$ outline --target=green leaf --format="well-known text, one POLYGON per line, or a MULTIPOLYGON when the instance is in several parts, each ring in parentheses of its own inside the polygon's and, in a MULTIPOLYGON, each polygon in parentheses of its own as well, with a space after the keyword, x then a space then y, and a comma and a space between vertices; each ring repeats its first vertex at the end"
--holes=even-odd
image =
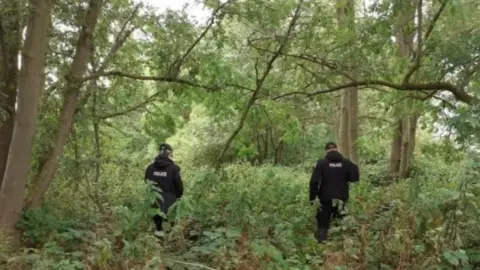
POLYGON ((460 263, 459 259, 455 256, 455 254, 450 251, 447 251, 443 253, 443 256, 451 265, 458 266, 460 263))

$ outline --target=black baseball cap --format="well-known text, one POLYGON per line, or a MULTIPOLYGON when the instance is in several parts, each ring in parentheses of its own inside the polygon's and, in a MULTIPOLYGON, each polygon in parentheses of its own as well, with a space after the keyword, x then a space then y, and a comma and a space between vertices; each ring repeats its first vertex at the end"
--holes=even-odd
POLYGON ((326 142, 325 149, 325 150, 334 149, 332 148, 337 148, 337 145, 333 142, 328 142, 327 144, 326 142))

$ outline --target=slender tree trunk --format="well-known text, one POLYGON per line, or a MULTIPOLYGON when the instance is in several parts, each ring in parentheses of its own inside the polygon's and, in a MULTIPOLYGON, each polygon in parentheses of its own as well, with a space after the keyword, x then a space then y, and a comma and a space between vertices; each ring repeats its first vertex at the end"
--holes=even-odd
MULTIPOLYGON (((356 146, 356 142, 358 138, 358 112, 359 108, 358 101, 358 87, 353 87, 344 90, 342 96, 341 115, 340 120, 339 149, 342 154, 352 160, 353 162, 358 163, 358 158, 356 146)), ((338 7, 337 8, 337 18, 340 27, 351 31, 352 39, 355 39, 355 28, 354 21, 355 13, 353 0, 337 0, 338 7)), ((350 64, 352 71, 349 72, 350 79, 357 79, 357 75, 354 70, 355 70, 356 62, 351 62, 350 64)))
POLYGON ((262 164, 268 159, 269 153, 269 141, 267 136, 269 135, 265 134, 261 137, 262 139, 263 144, 264 148, 263 149, 262 164))
POLYGON ((43 86, 43 74, 45 66, 45 52, 48 29, 48 25, 50 21, 53 4, 52 0, 29 0, 29 15, 25 42, 22 51, 22 64, 19 76, 17 108, 12 139, 10 145, 9 154, 2 185, 0 192, 0 230, 12 237, 10 245, 15 246, 19 244, 21 234, 16 228, 16 224, 20 220, 24 196, 32 154, 32 147, 35 134, 37 113, 39 101, 38 93, 43 86))
POLYGON ((389 163, 389 176, 394 179, 398 177, 398 174, 400 169, 401 151, 402 147, 403 121, 401 120, 397 120, 394 129, 394 133, 393 135, 391 149, 389 163))
POLYGON ((408 169, 409 162, 409 158, 410 140, 410 133, 409 135, 410 127, 410 117, 407 116, 402 119, 402 132, 403 130, 402 137, 401 149, 400 158, 400 165, 399 169, 398 176, 400 179, 404 179, 406 177, 406 173, 408 169))
POLYGON ((275 160, 275 164, 278 164, 282 162, 283 158, 284 145, 284 141, 282 140, 281 139, 277 147, 275 153, 276 151, 275 160))
POLYGON ((334 117, 334 119, 331 124, 332 124, 332 135, 336 138, 336 142, 340 143, 341 139, 340 132, 341 131, 342 107, 342 98, 343 94, 339 96, 335 96, 332 98, 333 106, 334 107, 331 113, 334 117))
POLYGON ((349 139, 350 141, 349 130, 349 117, 350 93, 348 89, 343 90, 341 106, 341 114, 339 132, 339 139, 338 143, 339 151, 346 157, 350 157, 350 144, 349 139))
POLYGON ((260 135, 258 129, 259 128, 255 129, 256 138, 257 152, 257 157, 256 155, 257 160, 259 163, 260 165, 262 162, 262 158, 263 154, 262 153, 262 149, 260 139, 260 135))
POLYGON ((69 73, 67 76, 67 85, 65 90, 63 106, 58 119, 58 124, 54 141, 53 146, 49 151, 45 160, 32 186, 31 193, 27 199, 27 208, 36 208, 40 205, 44 196, 58 169, 60 159, 63 153, 65 144, 70 134, 74 116, 78 101, 82 84, 78 82, 83 76, 86 70, 88 61, 90 59, 93 46, 93 36, 102 5, 102 0, 91 0, 89 5, 78 41, 75 56, 69 73))
MULTIPOLYGON (((392 146, 390 156, 389 173, 391 177, 402 179, 408 177, 408 174, 410 163, 414 148, 415 133, 410 133, 416 131, 416 120, 411 118, 410 114, 413 107, 411 107, 412 100, 408 98, 408 115, 404 114, 397 119, 397 123, 396 131, 393 137, 392 146)), ((396 36, 399 52, 399 57, 405 59, 410 59, 412 54, 411 53, 415 31, 414 32, 415 3, 420 0, 397 1, 395 8, 398 13, 395 26, 396 36)), ((412 95, 409 93, 405 95, 412 95)))
POLYGON ((9 149, 14 127, 15 106, 17 94, 18 70, 18 57, 21 47, 21 32, 22 28, 20 20, 21 18, 21 1, 7 1, 2 3, 2 10, 3 14, 0 15, 0 57, 1 61, 0 74, 0 109, 5 118, 0 121, 0 188, 1 188, 7 162, 9 149))
POLYGON ((403 133, 403 138, 402 147, 401 160, 399 172, 399 178, 402 179, 406 178, 410 176, 410 171, 411 161, 413 157, 415 147, 416 135, 416 131, 418 119, 418 115, 411 115, 403 119, 404 127, 408 131, 403 133))
POLYGON ((349 118, 349 149, 350 159, 356 164, 360 163, 359 162, 356 143, 358 139, 358 114, 359 108, 358 91, 358 87, 353 88, 349 89, 349 93, 350 111, 348 116, 349 118))

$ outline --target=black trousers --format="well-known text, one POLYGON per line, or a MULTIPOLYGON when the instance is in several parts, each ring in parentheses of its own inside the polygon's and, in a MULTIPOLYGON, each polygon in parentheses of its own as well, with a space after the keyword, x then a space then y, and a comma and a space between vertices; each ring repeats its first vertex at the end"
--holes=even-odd
POLYGON ((160 232, 163 231, 163 218, 159 215, 155 215, 153 218, 155 224, 156 230, 160 232))
MULTIPOLYGON (((317 227, 320 231, 320 229, 328 230, 330 226, 332 219, 336 219, 339 220, 343 218, 344 216, 341 212, 340 205, 336 204, 337 205, 333 205, 333 201, 331 200, 327 200, 329 201, 320 201, 321 208, 318 209, 316 217, 317 221, 317 227)), ((346 205, 344 201, 343 206, 346 205)))

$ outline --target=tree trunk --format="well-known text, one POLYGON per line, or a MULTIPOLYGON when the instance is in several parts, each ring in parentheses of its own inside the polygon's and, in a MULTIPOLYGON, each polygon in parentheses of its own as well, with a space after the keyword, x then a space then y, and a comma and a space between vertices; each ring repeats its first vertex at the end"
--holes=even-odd
POLYGON ((263 153, 262 162, 263 164, 267 159, 268 161, 270 149, 269 148, 269 143, 268 136, 269 135, 265 134, 262 136, 262 140, 264 145, 264 149, 263 153))
POLYGON ((341 105, 341 114, 339 132, 339 139, 338 143, 339 151, 346 157, 350 157, 350 144, 349 139, 350 141, 349 128, 349 112, 350 98, 350 94, 349 89, 343 90, 341 105))
POLYGON ((65 144, 70 134, 74 116, 78 101, 82 84, 78 81, 83 77, 86 70, 89 59, 90 59, 93 46, 93 36, 102 5, 102 0, 91 0, 89 5, 78 41, 76 51, 69 74, 67 76, 67 85, 65 91, 64 103, 58 119, 58 124, 54 141, 52 148, 48 152, 47 157, 33 183, 31 193, 27 199, 27 208, 35 208, 41 205, 42 200, 58 169, 60 159, 63 153, 65 144))
POLYGON ((394 129, 394 133, 393 135, 391 149, 389 163, 389 177, 393 179, 397 178, 399 173, 401 156, 402 143, 403 125, 402 126, 403 121, 401 120, 397 120, 394 129))
MULTIPOLYGON (((339 149, 342 154, 358 164, 358 157, 356 147, 356 142, 358 138, 358 112, 359 108, 358 101, 358 87, 353 87, 344 90, 342 96, 341 115, 340 120, 339 149)), ((354 19, 355 15, 354 10, 354 0, 337 0, 337 19, 340 27, 347 29, 351 32, 353 41, 355 39, 354 24, 354 19)), ((348 65, 352 67, 348 75, 350 80, 357 79, 357 75, 354 70, 355 70, 356 63, 351 61, 348 65)), ((352 59, 354 57, 348 57, 352 59)))
POLYGON ((341 132, 342 104, 342 95, 339 96, 335 96, 332 98, 333 106, 334 107, 331 113, 334 117, 334 118, 331 124, 332 124, 332 134, 335 138, 338 143, 341 141, 340 130, 341 132))
POLYGON ((349 119, 349 156, 352 161, 356 164, 360 163, 359 162, 356 143, 358 138, 358 113, 359 109, 358 92, 358 87, 353 88, 349 89, 349 97, 350 109, 348 117, 349 119))
POLYGON ((0 189, 1 187, 8 157, 9 148, 12 136, 14 124, 15 108, 17 93, 18 71, 18 57, 21 47, 22 32, 20 20, 21 18, 21 1, 7 1, 2 8, 4 13, 0 17, 0 57, 1 61, 0 76, 0 109, 5 118, 0 121, 0 189))
POLYGON ((275 151, 275 160, 274 164, 278 164, 282 162, 283 158, 284 148, 284 140, 280 140, 280 141, 275 151))
MULTIPOLYGON (((413 155, 415 142, 411 140, 415 140, 416 125, 417 123, 416 119, 413 119, 411 115, 401 115, 397 120, 397 125, 395 135, 394 133, 390 156, 389 171, 389 175, 394 178, 402 179, 408 177, 410 161, 413 155)), ((399 57, 405 59, 410 59, 412 54, 411 50, 413 47, 414 35, 415 3, 419 0, 410 0, 406 1, 397 1, 395 8, 398 13, 396 20, 395 33, 399 51, 399 57)), ((408 108, 413 108, 411 105, 412 99, 407 99, 409 103, 408 108)), ((412 112, 407 110, 409 114, 412 112)), ((405 95, 412 95, 409 93, 405 95)))
POLYGON ((404 118, 403 123, 404 123, 404 127, 407 131, 403 135, 401 159, 399 171, 398 175, 400 179, 408 178, 410 176, 410 172, 411 160, 412 160, 415 147, 416 133, 417 124, 418 116, 416 115, 411 115, 404 118))
POLYGON ((49 22, 53 5, 52 0, 29 0, 29 10, 30 10, 25 41, 22 52, 22 64, 20 74, 19 73, 17 108, 12 139, 9 150, 9 154, 2 185, 0 192, 0 230, 4 231, 8 236, 12 237, 10 245, 15 246, 19 244, 21 235, 16 228, 16 224, 20 220, 25 190, 32 154, 32 149, 36 126, 36 122, 39 99, 38 93, 43 86, 43 74, 45 66, 45 52, 49 22))

